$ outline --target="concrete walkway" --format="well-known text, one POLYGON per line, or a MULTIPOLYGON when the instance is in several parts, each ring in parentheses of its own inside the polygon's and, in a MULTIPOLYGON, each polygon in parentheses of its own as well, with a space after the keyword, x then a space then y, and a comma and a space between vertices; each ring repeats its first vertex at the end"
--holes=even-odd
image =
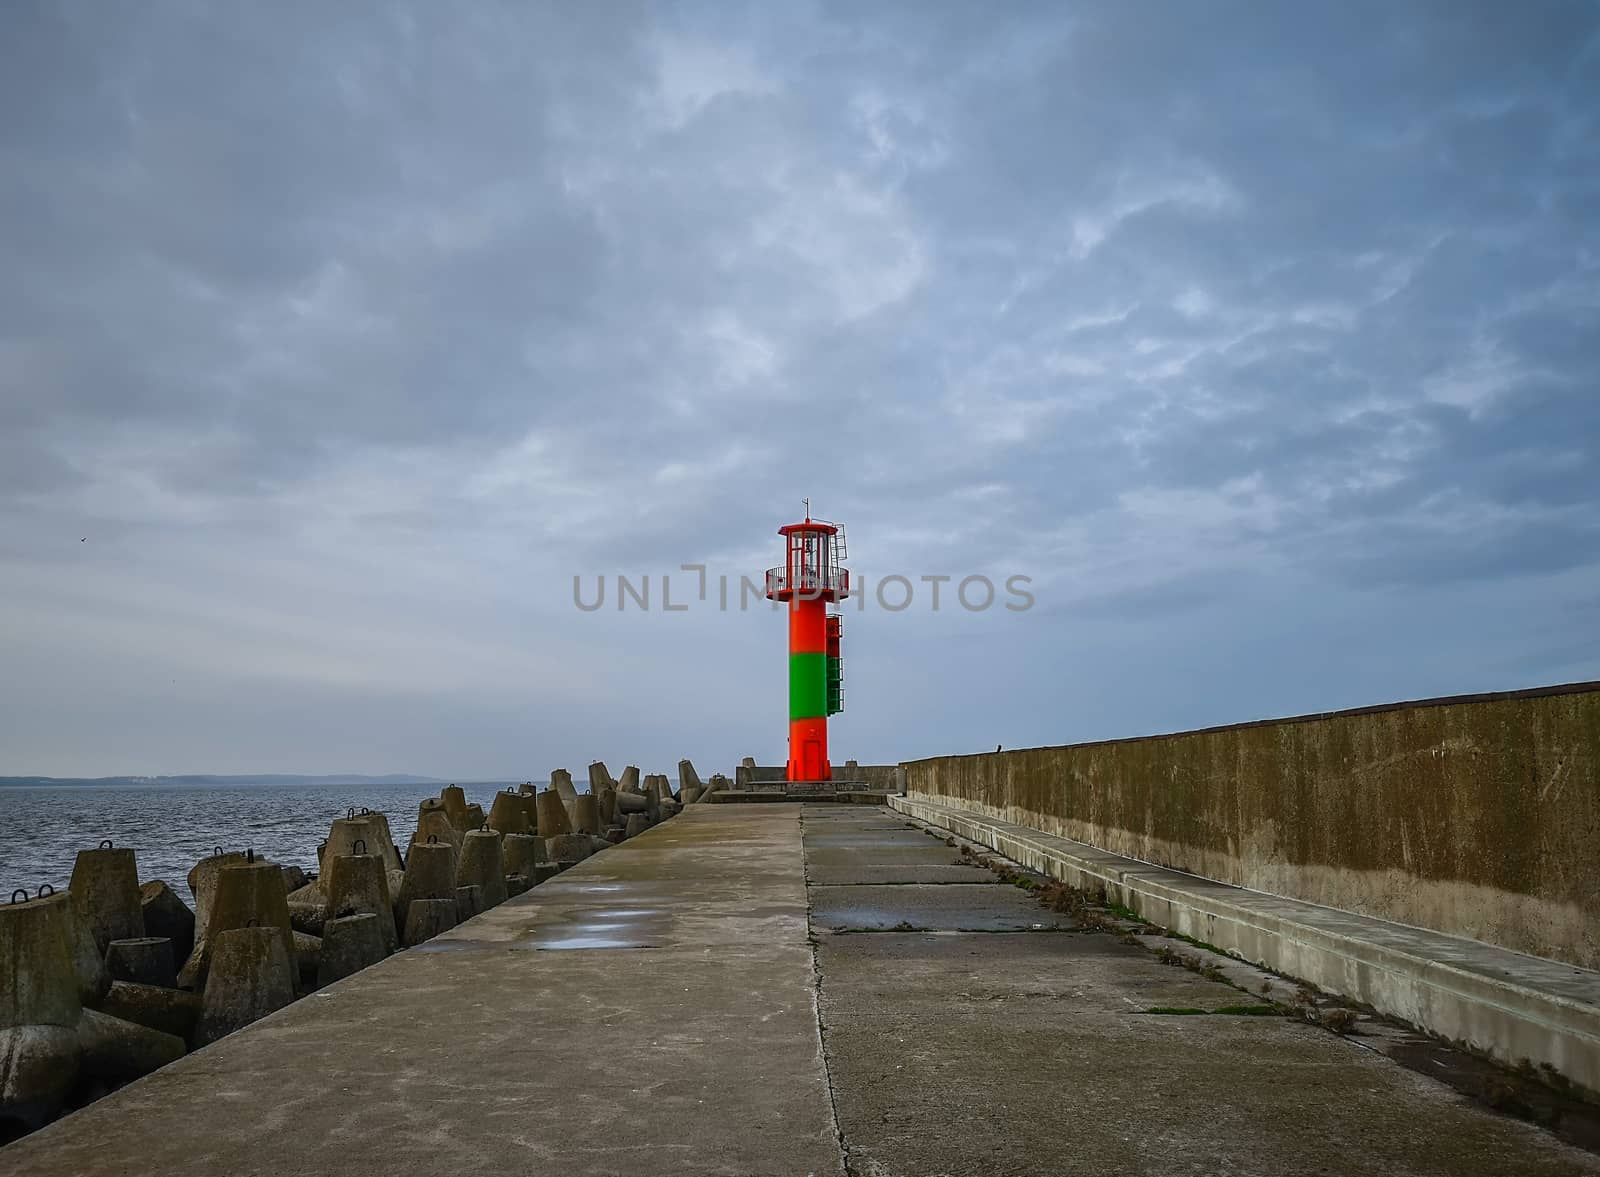
POLYGON ((1087 889, 1100 888, 1144 918, 1421 1027, 1448 1040, 1467 1042, 1499 1058, 1504 1065, 1545 1064, 1591 1090, 1600 1090, 1600 973, 1454 936, 1219 882, 1130 858, 928 797, 909 795, 889 801, 894 810, 973 840, 1041 873, 1087 889))
POLYGON ((1152 950, 1113 935, 1083 931, 984 869, 961 864, 957 852, 889 812, 849 807, 805 808, 804 826, 827 1058, 839 1125, 852 1175, 1260 1175, 1540 1175, 1600 1173, 1600 1158, 1569 1147, 1540 1129, 1492 1112, 1440 1084, 1302 1020, 1222 1012, 1260 999, 1161 962, 1152 950), (1205 1015, 1154 1012, 1205 1009, 1205 1015))
POLYGON ((1219 1010, 1248 999, 1236 990, 1160 964, 1148 950, 1075 927, 886 810, 857 806, 700 806, 437 939, 309 998, 1 1151, 0 1174, 42 1177, 251 1175, 784 1174, 922 1175, 927 1174, 1600 1174, 1600 1161, 1322 1030, 1282 1018, 1151 1013, 1161 1007, 1219 1010))
POLYGON ((33 1177, 323 1177, 512 1177, 525 1174, 839 1174, 841 1161, 818 1037, 798 806, 693 806, 681 816, 596 857, 443 936, 314 995, 0 1151, 0 1174, 33 1177))

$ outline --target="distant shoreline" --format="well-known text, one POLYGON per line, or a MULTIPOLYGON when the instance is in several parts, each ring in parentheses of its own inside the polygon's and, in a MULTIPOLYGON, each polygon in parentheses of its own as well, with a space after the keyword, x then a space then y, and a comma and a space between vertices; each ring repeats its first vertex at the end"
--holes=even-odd
POLYGON ((227 775, 188 774, 167 776, 115 776, 95 778, 63 778, 39 776, 0 776, 0 788, 11 787, 224 787, 290 785, 368 786, 373 785, 404 785, 437 786, 451 783, 441 779, 403 774, 377 775, 342 774, 322 775, 260 774, 227 775))

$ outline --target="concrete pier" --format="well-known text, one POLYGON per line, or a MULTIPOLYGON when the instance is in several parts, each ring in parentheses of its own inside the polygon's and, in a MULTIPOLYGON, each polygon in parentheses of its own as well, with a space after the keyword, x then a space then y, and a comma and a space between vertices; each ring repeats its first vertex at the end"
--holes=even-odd
POLYGON ((700 804, 459 926, 272 1015, 0 1151, 0 1173, 58 1177, 101 1171, 110 1156, 120 1177, 404 1173, 719 1174, 1130 1174, 1530 1175, 1600 1174, 1600 1160, 1303 1019, 1244 1013, 1252 998, 1231 985, 1168 964, 1142 940, 1051 909, 879 806, 700 804))

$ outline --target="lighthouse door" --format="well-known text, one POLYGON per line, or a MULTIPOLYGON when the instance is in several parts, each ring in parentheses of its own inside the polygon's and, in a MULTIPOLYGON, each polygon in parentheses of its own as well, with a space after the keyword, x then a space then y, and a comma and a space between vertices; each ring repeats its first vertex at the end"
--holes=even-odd
POLYGON ((823 746, 822 741, 815 739, 804 739, 798 752, 799 780, 808 781, 816 781, 825 779, 823 746))

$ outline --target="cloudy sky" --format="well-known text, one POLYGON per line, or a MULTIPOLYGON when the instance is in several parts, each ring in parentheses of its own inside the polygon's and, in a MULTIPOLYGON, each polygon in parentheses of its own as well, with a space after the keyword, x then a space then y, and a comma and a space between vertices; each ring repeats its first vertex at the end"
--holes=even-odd
POLYGON ((1591 4, 855 4, 76 4, 39 1, 0 10, 0 773, 360 772, 520 778, 599 757, 665 770, 688 754, 704 768, 785 755, 785 624, 763 604, 737 610, 737 578, 778 562, 777 528, 802 510, 845 521, 866 604, 846 615, 847 712, 832 727, 836 763, 1098 738, 1404 699, 1600 677, 1600 9, 1591 4), (1031 577, 1031 610, 931 608, 929 576, 1031 577), (651 609, 615 609, 616 575, 652 579, 651 609), (911 608, 881 609, 871 586, 895 574, 917 584, 911 608), (608 586, 604 609, 574 608, 573 577, 608 586), (661 611, 660 576, 691 609, 661 611), (734 579, 729 611, 717 608, 716 576, 734 579), (708 566, 705 603, 682 564, 708 566))

